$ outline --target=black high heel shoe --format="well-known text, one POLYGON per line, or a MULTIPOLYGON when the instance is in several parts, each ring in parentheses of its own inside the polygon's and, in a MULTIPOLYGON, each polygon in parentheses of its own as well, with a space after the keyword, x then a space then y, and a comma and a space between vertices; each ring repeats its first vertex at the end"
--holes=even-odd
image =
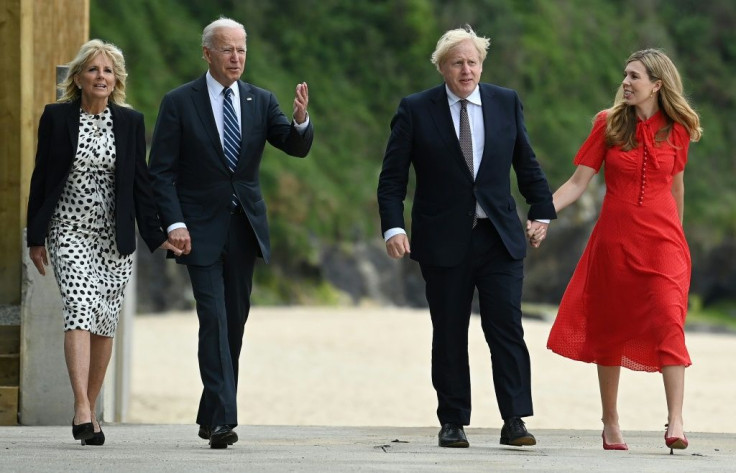
POLYGON ((74 423, 74 419, 72 419, 72 430, 73 436, 75 440, 81 440, 83 446, 85 443, 85 441, 91 439, 94 435, 94 427, 92 422, 85 423, 76 425, 74 423))
POLYGON ((105 441, 105 437, 104 433, 100 428, 100 432, 94 432, 92 437, 91 438, 86 440, 86 445, 100 446, 104 445, 105 441))

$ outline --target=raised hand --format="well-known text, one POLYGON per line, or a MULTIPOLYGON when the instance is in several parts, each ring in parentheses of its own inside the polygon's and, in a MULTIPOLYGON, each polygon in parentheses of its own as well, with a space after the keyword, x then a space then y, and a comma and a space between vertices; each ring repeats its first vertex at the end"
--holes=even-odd
POLYGON ((307 110, 309 98, 308 95, 308 87, 306 81, 301 83, 297 84, 296 89, 294 103, 294 110, 293 115, 297 124, 301 124, 304 123, 307 117, 307 110))

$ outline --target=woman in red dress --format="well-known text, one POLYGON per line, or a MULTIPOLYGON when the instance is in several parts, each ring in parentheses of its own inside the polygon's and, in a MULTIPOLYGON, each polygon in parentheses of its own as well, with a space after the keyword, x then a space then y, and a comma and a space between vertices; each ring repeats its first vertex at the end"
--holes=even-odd
MULTIPOLYGON (((659 50, 647 49, 632 54, 627 60, 622 83, 612 108, 596 115, 591 133, 575 156, 576 172, 553 195, 555 210, 559 211, 577 200, 604 162, 606 191, 599 218, 563 297, 548 342, 548 348, 565 357, 597 364, 602 404, 603 449, 627 450, 618 422, 617 397, 621 366, 637 371, 662 372, 668 410, 668 426, 664 437, 669 448, 686 448, 688 443, 684 433, 682 413, 685 367, 692 364, 683 338, 691 270, 690 254, 683 230, 684 185, 683 176, 690 141, 699 141, 702 132, 697 114, 687 103, 678 71, 669 58, 659 50)), ((536 247, 544 236, 542 231, 529 237, 536 247)))

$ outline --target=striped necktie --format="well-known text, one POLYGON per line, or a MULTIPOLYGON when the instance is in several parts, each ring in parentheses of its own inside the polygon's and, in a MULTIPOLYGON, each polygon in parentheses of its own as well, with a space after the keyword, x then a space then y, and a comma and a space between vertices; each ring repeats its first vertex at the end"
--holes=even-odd
MULTIPOLYGON (((459 100, 461 104, 459 134, 459 143, 467 166, 474 180, 474 171, 473 150, 472 135, 468 116, 467 105, 468 101, 464 99, 459 100)), ((474 213, 472 227, 474 228, 477 224, 477 216, 474 209, 474 213)))
MULTIPOLYGON (((228 87, 223 90, 224 97, 223 106, 223 136, 224 152, 229 170, 234 173, 236 169, 240 152, 241 138, 240 127, 235 112, 232 101, 232 95, 233 91, 228 87)), ((238 201, 237 196, 233 194, 232 206, 238 206, 238 201)))

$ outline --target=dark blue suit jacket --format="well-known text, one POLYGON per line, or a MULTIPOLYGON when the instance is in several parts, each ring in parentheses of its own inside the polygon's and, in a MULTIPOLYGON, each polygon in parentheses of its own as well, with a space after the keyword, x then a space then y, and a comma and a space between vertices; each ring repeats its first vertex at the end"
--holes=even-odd
POLYGON ((493 223, 512 259, 522 259, 526 254, 526 238, 510 188, 510 173, 512 166, 516 174, 519 189, 529 206, 528 219, 552 219, 556 217, 548 184, 531 147, 524 122, 521 102, 515 91, 482 82, 480 89, 485 130, 485 146, 481 164, 474 181, 465 163, 451 117, 445 84, 403 98, 391 123, 391 130, 378 187, 378 199, 382 231, 397 227, 405 228, 403 203, 406 195, 410 164, 415 169, 416 187, 412 205, 411 257, 423 264, 448 267, 457 265, 466 254, 471 241, 472 221, 477 201, 493 223))
MULTIPOLYGON (((146 164, 146 147, 143 115, 133 109, 110 104, 113 121, 116 151, 115 176, 115 227, 117 248, 123 254, 130 254, 136 249, 135 224, 137 220, 140 233, 151 251, 159 247, 166 239, 159 222, 151 193, 149 176, 146 164)), ((46 106, 39 122, 37 151, 34 169, 31 180, 27 213, 27 246, 44 246, 49 223, 69 175, 77 149, 80 118, 80 101, 50 104, 46 106)))
POLYGON ((270 243, 266 209, 258 175, 266 141, 292 156, 305 157, 311 147, 314 132, 311 124, 302 136, 281 111, 274 95, 270 92, 241 81, 237 82, 240 92, 242 145, 238 164, 234 174, 229 172, 211 107, 205 75, 194 81, 181 86, 165 95, 161 104, 153 138, 149 164, 162 223, 165 228, 176 222, 185 222, 192 241, 192 253, 177 258, 178 262, 186 264, 207 265, 214 263, 220 256, 225 243, 230 219, 231 195, 235 192, 255 233, 258 243, 258 253, 268 262, 270 255, 270 243))

